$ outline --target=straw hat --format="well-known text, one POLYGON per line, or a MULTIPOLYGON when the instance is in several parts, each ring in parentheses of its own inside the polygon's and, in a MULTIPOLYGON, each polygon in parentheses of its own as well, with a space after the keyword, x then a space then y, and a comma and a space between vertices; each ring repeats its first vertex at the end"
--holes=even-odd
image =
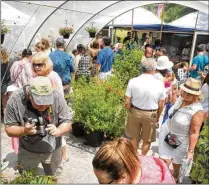
POLYGON ((159 58, 158 56, 157 63, 157 67, 155 67, 159 70, 163 70, 168 69, 173 67, 173 63, 170 61, 169 60, 167 56, 160 56, 159 58))
POLYGON ((192 78, 188 78, 185 83, 180 85, 180 88, 184 91, 190 94, 197 95, 197 96, 201 95, 201 82, 198 80, 192 78))

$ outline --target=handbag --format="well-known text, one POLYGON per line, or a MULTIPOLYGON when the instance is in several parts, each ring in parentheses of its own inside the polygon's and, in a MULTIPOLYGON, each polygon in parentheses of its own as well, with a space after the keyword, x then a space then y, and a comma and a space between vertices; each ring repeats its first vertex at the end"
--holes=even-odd
MULTIPOLYGON (((181 145, 181 144, 187 137, 182 141, 179 139, 177 135, 169 132, 165 137, 164 140, 168 145, 175 149, 179 146, 181 145)), ((178 107, 178 109, 174 109, 174 111, 169 115, 169 119, 170 121, 179 109, 178 107)))

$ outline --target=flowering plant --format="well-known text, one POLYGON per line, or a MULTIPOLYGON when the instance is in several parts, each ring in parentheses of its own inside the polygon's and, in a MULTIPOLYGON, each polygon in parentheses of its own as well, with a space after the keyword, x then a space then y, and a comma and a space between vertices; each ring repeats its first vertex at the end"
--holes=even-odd
POLYGON ((62 28, 62 26, 59 30, 59 34, 61 35, 72 34, 73 32, 73 26, 71 27, 66 27, 62 28))

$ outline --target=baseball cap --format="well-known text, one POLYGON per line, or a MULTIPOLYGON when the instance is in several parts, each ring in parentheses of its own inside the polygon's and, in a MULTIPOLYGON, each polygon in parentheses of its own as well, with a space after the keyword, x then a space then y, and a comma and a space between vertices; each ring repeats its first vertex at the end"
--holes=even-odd
POLYGON ((59 37, 61 38, 57 38, 56 41, 56 46, 62 46, 66 43, 64 39, 65 38, 59 37))
POLYGON ((40 76, 39 76, 32 79, 31 80, 29 84, 29 89, 31 94, 34 101, 37 105, 52 105, 54 100, 53 93, 54 89, 50 80, 48 77, 40 76))

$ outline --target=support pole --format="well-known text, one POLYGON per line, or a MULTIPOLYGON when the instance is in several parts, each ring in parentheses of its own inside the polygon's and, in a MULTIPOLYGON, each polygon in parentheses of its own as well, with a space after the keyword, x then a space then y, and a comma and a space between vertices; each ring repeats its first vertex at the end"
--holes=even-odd
POLYGON ((162 9, 161 16, 160 14, 161 20, 161 25, 160 36, 160 40, 162 43, 162 35, 163 25, 164 11, 164 5, 166 4, 163 4, 162 9))
POLYGON ((193 38, 192 42, 192 46, 190 54, 189 66, 191 67, 192 63, 193 55, 194 57, 195 48, 197 36, 196 30, 197 28, 197 24, 199 16, 199 10, 197 16, 197 17, 194 30, 193 38))
POLYGON ((132 26, 131 27, 131 34, 132 32, 131 36, 133 33, 133 29, 134 31, 133 26, 134 22, 133 24, 134 16, 134 9, 132 9, 132 18, 131 22, 132 26))

